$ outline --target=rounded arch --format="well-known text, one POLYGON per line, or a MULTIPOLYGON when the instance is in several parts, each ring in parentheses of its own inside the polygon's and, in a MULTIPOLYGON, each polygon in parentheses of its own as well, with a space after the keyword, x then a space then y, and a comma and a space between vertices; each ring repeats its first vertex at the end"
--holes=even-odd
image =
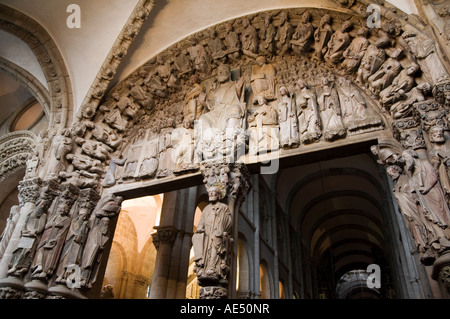
POLYGON ((242 296, 248 297, 251 290, 251 278, 253 277, 254 273, 250 265, 253 265, 252 256, 249 251, 247 245, 247 241, 246 237, 243 233, 239 232, 238 237, 238 276, 237 278, 238 282, 236 286, 237 292, 238 297, 244 297, 242 296))
POLYGON ((123 272, 128 270, 129 264, 128 266, 127 254, 125 248, 118 242, 113 241, 110 252, 108 260, 108 267, 106 268, 102 286, 110 285, 113 287, 114 297, 119 299, 121 295, 121 290, 122 284, 121 280, 122 278, 123 272))
MULTIPOLYGON (((57 133, 70 125, 73 118, 73 94, 69 75, 62 56, 56 44, 46 30, 35 20, 23 13, 0 3, 0 29, 5 31, 15 36, 28 45, 36 57, 42 69, 49 88, 48 93, 34 81, 30 82, 26 81, 24 82, 31 92, 35 92, 37 100, 42 100, 43 106, 48 112, 51 127, 57 127, 57 133)), ((0 62, 3 68, 14 74, 19 79, 29 80, 29 74, 2 59, 0 62)))
POLYGON ((274 294, 274 289, 272 273, 268 265, 267 261, 263 260, 261 260, 259 270, 260 276, 259 281, 260 279, 260 299, 269 299, 273 298, 274 294))

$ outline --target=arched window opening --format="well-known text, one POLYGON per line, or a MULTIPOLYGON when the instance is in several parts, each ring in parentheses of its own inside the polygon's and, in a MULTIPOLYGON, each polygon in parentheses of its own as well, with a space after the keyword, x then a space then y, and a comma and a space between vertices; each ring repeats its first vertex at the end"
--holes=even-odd
POLYGON ((117 224, 103 282, 103 291, 108 290, 108 295, 115 299, 148 299, 153 275, 157 252, 152 240, 152 234, 157 231, 153 228, 159 225, 163 196, 163 193, 158 195, 150 196, 126 200, 122 203, 122 207, 117 224))

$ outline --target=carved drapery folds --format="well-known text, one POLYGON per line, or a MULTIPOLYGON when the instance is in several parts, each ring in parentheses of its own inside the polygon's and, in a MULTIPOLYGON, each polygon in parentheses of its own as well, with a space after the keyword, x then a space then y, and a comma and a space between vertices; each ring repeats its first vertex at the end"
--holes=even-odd
MULTIPOLYGON (((103 183, 104 187, 146 179, 165 178, 197 171, 201 162, 206 160, 253 161, 252 156, 280 150, 301 148, 316 142, 328 142, 348 136, 385 129, 387 124, 383 109, 376 101, 381 89, 388 88, 393 79, 375 73, 389 57, 396 61, 398 71, 408 68, 409 60, 384 32, 368 30, 359 17, 314 9, 293 9, 264 12, 228 21, 193 35, 169 48, 145 64, 111 90, 101 102, 100 113, 84 119, 86 129, 79 137, 84 139, 81 152, 102 162, 102 166, 109 165, 107 182, 103 183), (385 56, 378 62, 364 61, 373 57, 373 52, 366 53, 371 45, 385 56), (358 71, 370 66, 364 85, 358 82, 358 71), (96 126, 104 126, 103 134, 92 130, 91 120, 96 126), (117 164, 116 158, 123 158, 121 165, 117 164), (367 79, 374 73, 373 82, 367 79), (115 134, 110 142, 111 129, 115 134), (371 90, 373 83, 379 90, 371 90)), ((389 62, 384 68, 390 69, 389 62)))
MULTIPOLYGON (((328 146, 335 141, 347 138, 357 141, 365 138, 365 133, 376 131, 394 138, 390 146, 380 143, 374 150, 383 164, 389 167, 397 187, 394 191, 426 264, 431 262, 447 249, 447 202, 450 192, 447 118, 450 105, 450 81, 432 38, 391 12, 382 16, 380 28, 366 28, 365 7, 352 1, 345 1, 354 14, 317 9, 283 9, 254 14, 224 22, 180 41, 149 61, 106 93, 106 88, 117 65, 104 68, 74 124, 52 137, 42 137, 41 148, 35 150, 46 165, 29 161, 30 176, 50 177, 79 191, 76 199, 69 208, 50 203, 38 205, 47 215, 55 214, 61 228, 50 227, 43 246, 56 245, 48 260, 48 268, 35 266, 33 279, 47 282, 55 279, 59 285, 67 284, 69 263, 81 266, 82 288, 89 289, 96 279, 101 254, 110 237, 108 223, 120 211, 120 199, 112 197, 104 198, 94 210, 80 198, 90 198, 94 204, 99 193, 119 183, 129 183, 142 180, 171 178, 200 171, 204 176, 211 202, 205 210, 203 219, 212 218, 196 235, 197 274, 204 285, 201 296, 226 296, 229 279, 230 252, 235 224, 234 216, 248 187, 244 163, 258 162, 258 155, 270 152, 305 151, 311 144, 328 146), (439 199, 437 203, 429 201, 429 192, 439 199), (60 256, 62 264, 53 263, 60 256), (405 187, 414 191, 404 194, 405 187), (393 154, 384 158, 386 150, 393 154), (220 234, 212 235, 215 228, 220 234)), ((132 26, 124 29, 119 42, 111 54, 115 63, 123 57, 130 42, 136 35, 137 29, 132 26)), ((133 18, 139 27, 149 11, 143 7, 133 18)), ((36 255, 45 256, 43 247, 36 255)))

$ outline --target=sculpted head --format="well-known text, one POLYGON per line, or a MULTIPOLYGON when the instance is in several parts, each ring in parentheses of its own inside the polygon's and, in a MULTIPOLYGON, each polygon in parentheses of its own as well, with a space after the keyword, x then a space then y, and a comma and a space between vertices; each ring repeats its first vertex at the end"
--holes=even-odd
POLYGON ((434 143, 445 143, 444 130, 445 132, 444 127, 440 126, 434 126, 430 128, 429 133, 429 137, 431 142, 434 143))
POLYGON ((220 65, 217 69, 217 80, 221 83, 223 83, 231 79, 231 73, 229 67, 226 65, 220 65))
POLYGON ((214 186, 208 190, 209 200, 211 202, 215 202, 219 200, 220 200, 220 195, 221 193, 218 187, 214 186))

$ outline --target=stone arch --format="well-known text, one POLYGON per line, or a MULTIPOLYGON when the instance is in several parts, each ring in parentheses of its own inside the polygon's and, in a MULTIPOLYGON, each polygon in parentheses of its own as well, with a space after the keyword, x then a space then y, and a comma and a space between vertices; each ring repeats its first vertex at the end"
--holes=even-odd
POLYGON ((39 23, 23 13, 5 5, 1 5, 0 26, 1 29, 19 38, 28 45, 35 55, 42 69, 49 88, 48 91, 37 85, 35 81, 24 72, 18 69, 3 59, 1 64, 3 69, 7 69, 11 73, 24 82, 33 94, 36 94, 38 101, 42 100, 42 104, 48 116, 51 127, 57 127, 55 134, 70 125, 73 118, 73 112, 74 108, 70 78, 62 56, 56 44, 48 33, 39 23))
POLYGON ((238 281, 239 279, 239 284, 237 288, 237 297, 240 299, 246 299, 250 298, 251 285, 250 281, 253 275, 252 269, 253 268, 249 266, 253 264, 251 256, 248 250, 248 244, 245 235, 239 232, 238 249, 239 270, 239 274, 238 281))
MULTIPOLYGON (((203 88, 207 89, 214 79, 218 65, 224 62, 230 66, 233 78, 247 77, 245 88, 245 99, 250 100, 253 95, 250 76, 256 65, 256 56, 240 50, 236 59, 227 58, 219 54, 217 60, 212 57, 212 46, 209 35, 213 27, 223 44, 227 26, 231 24, 239 36, 244 33, 243 21, 245 17, 239 17, 198 32, 178 42, 144 64, 109 91, 101 102, 98 111, 80 120, 88 125, 88 130, 83 132, 82 138, 90 139, 96 134, 90 134, 88 122, 93 121, 106 133, 113 131, 115 141, 108 140, 103 141, 113 152, 111 158, 107 156, 106 163, 114 158, 115 154, 129 154, 129 159, 118 175, 126 182, 178 176, 183 174, 195 172, 195 168, 179 173, 169 168, 174 164, 169 154, 175 148, 170 139, 174 130, 182 125, 183 119, 184 96, 192 87, 190 80, 191 75, 197 75, 203 88), (189 58, 194 46, 200 43, 210 61, 207 69, 195 68, 189 58), (175 60, 181 53, 191 69, 182 71, 175 60), (132 155, 145 152, 150 155, 137 157, 132 155), (126 167, 132 167, 130 173, 126 173, 126 167), (131 124, 134 129, 130 131, 131 124)), ((346 138, 341 142, 345 143, 356 136, 360 138, 375 139, 381 136, 393 136, 398 124, 389 113, 389 107, 379 102, 379 94, 384 85, 389 89, 392 78, 382 85, 378 83, 375 89, 366 83, 359 83, 357 72, 346 71, 343 57, 336 63, 316 58, 313 43, 305 54, 294 51, 290 48, 285 52, 275 50, 272 54, 258 52, 265 57, 267 62, 275 66, 277 87, 286 86, 294 99, 299 95, 296 80, 300 73, 310 88, 321 89, 320 76, 335 82, 336 88, 341 88, 340 80, 345 78, 351 80, 350 87, 366 101, 366 120, 358 125, 346 123, 346 138)), ((263 14, 271 14, 273 27, 280 28, 280 16, 282 12, 287 13, 293 28, 299 26, 304 12, 310 12, 313 30, 318 30, 321 16, 329 14, 334 35, 342 27, 345 21, 350 21, 348 45, 360 35, 358 31, 365 26, 365 20, 359 10, 340 12, 322 9, 302 8, 293 8, 266 12, 251 15, 251 24, 257 30, 261 30, 263 14)), ((401 36, 404 29, 418 29, 408 22, 399 23, 391 17, 383 17, 381 29, 371 30, 368 43, 374 46, 377 41, 385 43, 385 60, 399 60, 399 70, 405 70, 412 64, 418 64, 409 47, 401 36)), ((294 147, 286 152, 282 150, 276 156, 295 153, 293 149, 301 153, 308 152, 316 145, 313 140, 308 140, 299 147, 294 147)), ((340 140, 331 138, 328 142, 323 135, 317 141, 331 147, 340 140)), ((415 73, 414 87, 423 82, 424 78, 415 73)), ((254 158, 245 157, 246 163, 254 163, 254 158)), ((254 106, 249 104, 249 109, 254 106)))
POLYGON ((274 294, 274 288, 272 272, 268 266, 268 263, 264 260, 263 259, 260 263, 260 267, 259 271, 260 277, 260 299, 268 299, 273 298, 274 294))

